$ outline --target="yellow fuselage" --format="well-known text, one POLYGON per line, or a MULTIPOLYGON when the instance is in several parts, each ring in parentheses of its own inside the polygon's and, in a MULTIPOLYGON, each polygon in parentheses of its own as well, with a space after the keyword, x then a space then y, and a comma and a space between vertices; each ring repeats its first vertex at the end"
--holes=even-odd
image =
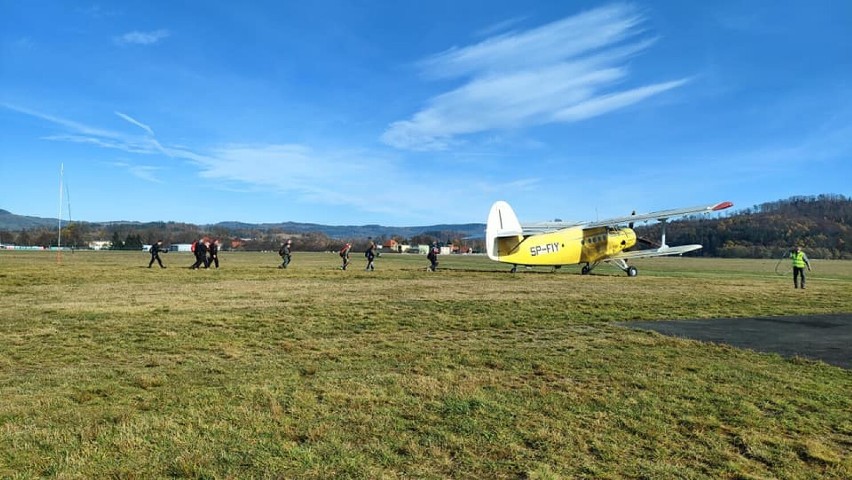
POLYGON ((518 265, 543 265, 548 266, 569 265, 583 263, 594 263, 631 247, 636 244, 636 234, 631 228, 612 228, 602 227, 587 229, 580 227, 574 227, 539 235, 508 237, 499 238, 497 244, 498 261, 518 265))

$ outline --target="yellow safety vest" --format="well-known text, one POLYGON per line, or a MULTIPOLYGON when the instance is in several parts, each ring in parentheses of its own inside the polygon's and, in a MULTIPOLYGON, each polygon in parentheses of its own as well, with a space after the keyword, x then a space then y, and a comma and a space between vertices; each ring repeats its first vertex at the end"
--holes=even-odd
POLYGON ((805 256, 804 252, 792 252, 790 256, 791 256, 792 262, 793 267, 804 268, 806 265, 804 259, 805 256))

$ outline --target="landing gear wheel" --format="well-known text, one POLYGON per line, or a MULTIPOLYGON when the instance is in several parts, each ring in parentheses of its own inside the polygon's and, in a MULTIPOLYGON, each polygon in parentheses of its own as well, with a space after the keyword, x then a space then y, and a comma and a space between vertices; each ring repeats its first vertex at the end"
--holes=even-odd
POLYGON ((515 273, 517 272, 517 265, 513 265, 512 269, 509 271, 514 274, 515 273))
POLYGON ((589 265, 586 265, 582 267, 581 272, 582 275, 588 275, 591 271, 591 267, 590 269, 589 265))
POLYGON ((628 276, 629 277, 633 277, 637 276, 638 272, 638 271, 636 268, 636 267, 631 266, 627 268, 626 272, 628 276))

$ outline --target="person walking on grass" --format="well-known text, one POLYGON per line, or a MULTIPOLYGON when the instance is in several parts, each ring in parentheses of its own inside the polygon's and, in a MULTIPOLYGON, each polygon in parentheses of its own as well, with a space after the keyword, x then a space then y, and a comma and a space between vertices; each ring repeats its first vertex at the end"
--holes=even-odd
POLYGON ((278 252, 282 259, 282 264, 277 268, 287 269, 291 259, 291 250, 292 244, 291 239, 288 239, 281 247, 278 252))
POLYGON ((161 268, 166 268, 163 264, 159 255, 159 251, 168 251, 163 248, 163 240, 159 240, 150 247, 149 252, 151 255, 151 259, 147 268, 151 268, 155 260, 161 268))
POLYGON ((196 260, 194 264, 189 269, 199 269, 202 265, 205 269, 209 267, 208 258, 207 259, 208 246, 205 239, 201 239, 195 242, 195 247, 194 252, 196 260))
POLYGON ((811 269, 807 255, 802 250, 800 246, 796 246, 790 253, 790 257, 792 261, 793 272, 794 288, 798 288, 805 289, 805 268, 806 266, 809 272, 811 269), (801 282, 799 282, 799 276, 801 276, 801 282))
POLYGON ((350 257, 351 245, 350 243, 346 243, 343 248, 338 252, 342 260, 341 270, 346 270, 346 269, 350 262, 350 257))
POLYGON ((374 271, 375 267, 374 262, 376 255, 376 245, 374 241, 370 239, 368 246, 365 252, 365 256, 367 260, 367 265, 365 269, 367 271, 374 271))
POLYGON ((210 242, 210 244, 208 253, 209 257, 206 263, 209 265, 214 264, 217 269, 219 268, 219 260, 218 256, 219 246, 219 239, 215 239, 210 242))
POLYGON ((438 263, 438 256, 440 252, 440 248, 438 246, 437 242, 433 242, 429 247, 429 251, 426 258, 430 261, 430 265, 427 269, 433 272, 437 271, 438 263))

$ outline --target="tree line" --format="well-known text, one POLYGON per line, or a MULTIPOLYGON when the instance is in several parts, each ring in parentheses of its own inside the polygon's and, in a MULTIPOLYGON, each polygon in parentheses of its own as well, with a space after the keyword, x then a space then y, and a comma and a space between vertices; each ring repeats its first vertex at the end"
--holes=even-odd
MULTIPOLYGON (((810 258, 835 259, 852 259, 852 199, 841 195, 820 195, 816 196, 798 196, 783 200, 765 203, 748 208, 726 217, 713 219, 693 217, 667 223, 666 231, 668 245, 693 244, 702 244, 704 248, 695 253, 702 256, 741 258, 780 258, 787 255, 792 247, 801 245, 810 258)), ((661 225, 656 224, 646 227, 636 227, 637 234, 652 241, 660 239, 661 225)))
MULTIPOLYGON (((705 247, 694 254, 704 256, 746 258, 781 258, 795 245, 801 245, 811 258, 834 259, 852 259, 852 199, 841 195, 820 195, 816 196, 799 196, 758 205, 718 218, 709 218, 702 216, 688 217, 667 223, 667 243, 671 245, 701 244, 705 247)), ((62 246, 86 249, 91 241, 109 239, 112 249, 140 250, 144 245, 163 240, 165 244, 191 243, 203 237, 221 239, 222 250, 275 251, 288 237, 293 239, 294 249, 302 251, 324 251, 337 250, 345 243, 352 243, 355 251, 366 248, 369 238, 332 238, 322 232, 292 233, 279 228, 229 228, 214 226, 205 229, 193 224, 170 222, 153 222, 141 224, 103 224, 71 223, 63 227, 61 237, 62 246)), ((401 244, 429 244, 433 242, 468 246, 477 251, 484 251, 484 240, 465 240, 466 234, 449 230, 440 230, 404 237, 396 235, 378 235, 371 239, 381 245, 392 239, 401 244)), ((51 247, 57 246, 59 238, 55 229, 40 228, 15 232, 2 232, 2 243, 51 247)), ((653 242, 660 239, 660 224, 636 227, 637 234, 653 242)))
POLYGON ((2 232, 2 243, 28 246, 57 247, 60 243, 64 247, 82 249, 88 248, 91 242, 108 240, 107 250, 141 250, 144 245, 149 245, 161 240, 167 245, 176 244, 189 244, 203 238, 220 239, 222 250, 253 251, 276 251, 288 238, 293 240, 295 251, 325 251, 338 250, 346 243, 351 243, 355 250, 365 249, 371 240, 381 245, 392 239, 401 244, 462 243, 465 235, 450 231, 440 231, 426 232, 406 238, 398 235, 379 235, 375 237, 349 238, 332 238, 321 232, 292 233, 278 228, 266 229, 254 228, 232 229, 216 226, 204 229, 192 224, 169 222, 156 222, 141 224, 125 224, 103 225, 72 222, 62 227, 61 236, 56 229, 40 228, 23 230, 15 232, 2 232))

